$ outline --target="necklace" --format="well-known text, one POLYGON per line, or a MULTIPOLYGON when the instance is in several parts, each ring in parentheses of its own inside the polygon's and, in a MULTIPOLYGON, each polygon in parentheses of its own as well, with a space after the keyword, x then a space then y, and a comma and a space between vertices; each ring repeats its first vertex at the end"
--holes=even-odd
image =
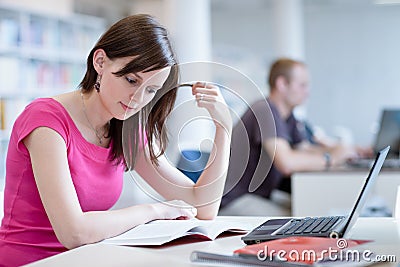
POLYGON ((107 132, 107 128, 102 135, 96 129, 91 123, 88 117, 86 110, 85 101, 84 103, 83 93, 80 93, 82 101, 83 111, 86 119, 91 129, 92 129, 99 141, 99 144, 102 144, 102 141, 105 136, 105 133, 107 132))

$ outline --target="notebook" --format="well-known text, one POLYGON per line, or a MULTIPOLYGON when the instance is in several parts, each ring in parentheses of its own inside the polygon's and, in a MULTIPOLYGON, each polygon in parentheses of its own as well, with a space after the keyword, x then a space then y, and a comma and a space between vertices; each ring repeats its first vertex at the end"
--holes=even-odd
POLYGON ((316 217, 294 218, 272 219, 268 220, 251 231, 241 238, 246 244, 253 244, 275 239, 288 237, 291 236, 318 236, 316 237, 346 238, 349 231, 357 220, 364 205, 375 183, 383 164, 390 149, 390 146, 389 146, 379 151, 371 168, 359 195, 350 213, 346 216, 332 216, 316 217))
MULTIPOLYGON (((400 160, 399 156, 400 142, 400 109, 384 109, 381 114, 380 125, 379 130, 375 138, 375 141, 373 145, 373 150, 375 154, 379 152, 382 148, 388 146, 392 147, 391 148, 383 167, 388 168, 400 168, 400 160)), ((352 167, 358 167, 367 168, 372 166, 374 159, 372 158, 357 158, 349 161, 348 164, 352 167)))

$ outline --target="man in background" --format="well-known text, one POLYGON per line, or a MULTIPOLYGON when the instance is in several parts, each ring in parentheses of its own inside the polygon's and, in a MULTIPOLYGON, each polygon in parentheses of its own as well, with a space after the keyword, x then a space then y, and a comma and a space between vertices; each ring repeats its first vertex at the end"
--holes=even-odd
MULTIPOLYGON (((295 118, 293 112, 294 108, 304 103, 309 95, 309 75, 306 65, 302 62, 286 58, 280 58, 271 65, 268 80, 270 93, 267 99, 260 100, 253 104, 244 114, 233 130, 232 139, 232 147, 230 163, 224 194, 221 205, 222 210, 241 197, 250 193, 269 200, 273 191, 277 190, 291 193, 290 182, 290 177, 294 172, 309 171, 320 171, 344 164, 347 160, 358 156, 368 151, 336 142, 326 142, 314 136, 307 135, 309 127, 295 118)), ((264 214, 268 212, 264 210, 264 214)))

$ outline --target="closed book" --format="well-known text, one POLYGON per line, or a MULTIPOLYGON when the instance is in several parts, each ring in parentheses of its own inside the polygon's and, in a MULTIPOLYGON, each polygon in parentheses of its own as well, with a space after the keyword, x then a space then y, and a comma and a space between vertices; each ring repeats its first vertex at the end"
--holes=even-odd
POLYGON ((351 248, 369 242, 369 240, 334 239, 333 238, 315 237, 309 237, 299 236, 297 237, 290 237, 273 240, 251 245, 248 245, 234 251, 234 254, 242 256, 253 257, 261 261, 265 261, 276 260, 288 262, 294 262, 308 264, 313 264, 317 262, 330 261, 334 262, 335 261, 340 262, 360 261, 362 256, 363 251, 359 251, 351 248))

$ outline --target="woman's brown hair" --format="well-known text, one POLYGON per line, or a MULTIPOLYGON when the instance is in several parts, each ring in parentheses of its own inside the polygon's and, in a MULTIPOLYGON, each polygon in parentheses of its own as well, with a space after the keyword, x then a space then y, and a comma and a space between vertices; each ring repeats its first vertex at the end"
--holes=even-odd
POLYGON ((146 72, 171 66, 171 70, 167 79, 152 101, 139 112, 124 121, 113 118, 110 122, 109 136, 112 143, 112 155, 110 160, 125 164, 126 170, 130 170, 134 168, 139 145, 144 140, 143 129, 147 138, 152 162, 157 165, 157 158, 164 153, 168 139, 164 127, 167 116, 172 111, 176 97, 176 89, 172 89, 178 84, 179 71, 175 55, 168 37, 167 30, 162 26, 150 15, 141 14, 127 17, 112 25, 109 30, 104 33, 91 51, 87 59, 87 68, 86 73, 79 86, 84 94, 92 91, 97 77, 97 73, 93 65, 93 55, 96 50, 103 49, 108 57, 112 59, 127 57, 135 57, 124 68, 113 74, 120 77, 130 73, 146 72), (156 139, 160 149, 157 153, 153 147, 156 139))

